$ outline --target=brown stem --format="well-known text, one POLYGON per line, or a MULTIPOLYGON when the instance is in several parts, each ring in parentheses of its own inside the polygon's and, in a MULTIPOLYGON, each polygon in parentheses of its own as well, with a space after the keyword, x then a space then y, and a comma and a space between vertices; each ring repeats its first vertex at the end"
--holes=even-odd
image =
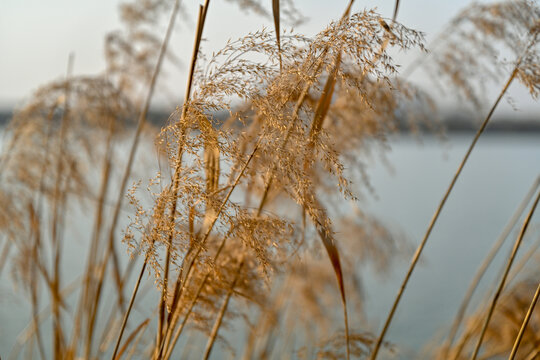
POLYGON ((395 22, 397 18, 399 8, 400 0, 396 0, 394 9, 393 16, 392 20, 395 22))
MULTIPOLYGON (((180 0, 176 0, 172 11, 165 37, 161 45, 159 56, 150 82, 147 95, 140 114, 134 139, 130 151, 127 165, 122 179, 118 197, 114 211, 112 222, 109 235, 109 249, 106 253, 98 286, 102 286, 105 269, 108 263, 109 254, 113 254, 113 260, 115 259, 114 236, 119 217, 120 210, 128 180, 131 173, 134 160, 143 128, 146 122, 146 117, 153 95, 158 76, 160 72, 163 61, 179 8, 180 4, 180 0)), ((134 291, 132 298, 124 316, 123 327, 120 332, 113 356, 113 360, 116 355, 121 339, 136 293, 136 291, 134 291)), ((121 289, 122 282, 118 271, 117 283, 121 289)), ((134 290, 138 288, 140 284, 137 283, 134 290)), ((99 303, 97 299, 96 308, 99 303)), ((138 281, 142 278, 141 274, 138 281)))
POLYGON ((11 243, 10 239, 6 238, 5 237, 5 242, 0 255, 0 276, 1 274, 4 266, 7 262, 7 260, 11 247, 11 243))
POLYGON ((525 360, 534 360, 538 358, 536 357, 540 355, 540 347, 535 349, 534 349, 525 360))
MULTIPOLYGON (((99 269, 97 262, 98 253, 100 246, 100 237, 103 224, 103 219, 105 200, 106 199, 110 181, 110 174, 112 162, 114 127, 114 121, 109 118, 109 131, 107 137, 106 150, 102 166, 103 168, 98 201, 96 205, 95 221, 90 247, 88 252, 86 269, 82 292, 79 301, 77 314, 73 334, 73 344, 79 340, 79 333, 83 316, 86 312, 88 325, 86 336, 85 351, 85 358, 89 359, 91 354, 93 334, 94 336, 95 316, 94 307, 91 301, 91 295, 99 295, 94 291, 95 285, 94 273, 96 269, 99 269)), ((122 308, 123 301, 120 293, 121 289, 117 288, 119 293, 118 300, 119 308, 122 308)))
MULTIPOLYGON (((174 236, 174 226, 176 214, 177 202, 180 180, 180 175, 182 163, 182 154, 183 138, 185 135, 185 129, 181 127, 181 136, 179 140, 177 160, 175 168, 173 183, 172 187, 173 193, 173 200, 170 211, 169 222, 171 229, 168 240, 164 276, 162 287, 162 294, 159 308, 158 327, 157 332, 156 349, 161 348, 163 329, 163 323, 165 315, 166 301, 168 285, 169 267, 172 248, 172 244, 174 236)), ((210 0, 206 0, 204 6, 199 6, 199 13, 197 31, 192 54, 190 69, 185 96, 184 102, 180 119, 180 126, 183 127, 182 122, 185 118, 187 114, 188 105, 192 88, 193 80, 203 29, 210 0)), ((157 354, 159 358, 162 354, 157 354)))
POLYGON ((382 330, 378 338, 370 358, 371 360, 375 360, 378 354, 381 345, 388 329, 393 319, 396 310, 410 278, 414 270, 436 222, 455 184, 463 169, 478 140, 484 131, 500 101, 503 97, 516 75, 520 61, 516 66, 482 124, 478 130, 474 138, 458 168, 451 182, 437 208, 429 224, 425 234, 421 242, 417 248, 407 272, 394 301, 391 309, 387 317, 382 330))
POLYGON ((128 307, 124 316, 118 337, 113 354, 111 358, 112 360, 116 359, 123 333, 124 333, 129 315, 133 306, 135 297, 141 283, 142 278, 144 274, 147 263, 147 259, 145 259, 134 288, 132 294, 128 307))
MULTIPOLYGON (((166 360, 170 357, 175 346, 196 303, 199 298, 203 288, 212 270, 210 270, 205 276, 199 286, 185 314, 181 324, 174 335, 171 342, 171 338, 179 316, 180 314, 180 308, 177 306, 173 314, 164 343, 167 345, 168 349, 164 358, 166 360)), ((224 237, 214 256, 213 261, 215 264, 224 247, 227 240, 228 240, 234 229, 234 227, 231 227, 227 234, 224 237)), ((186 277, 186 283, 190 280, 186 277)), ((200 251, 200 247, 198 251, 196 257, 200 251)), ((160 350, 162 353, 163 349, 160 350)))
POLYGON ((37 272, 38 268, 36 264, 40 261, 39 255, 39 251, 41 247, 41 242, 40 233, 41 229, 40 224, 39 213, 35 212, 32 205, 30 203, 30 220, 34 241, 32 247, 31 269, 30 290, 31 294, 32 318, 33 327, 35 328, 36 336, 36 341, 38 345, 38 350, 42 360, 46 359, 44 347, 39 324, 39 314, 38 277, 37 272))
MULTIPOLYGON (((252 159, 258 150, 260 138, 255 146, 246 162, 243 166, 240 172, 237 176, 234 182, 229 189, 229 190, 217 211, 213 219, 201 240, 197 250, 189 264, 185 275, 186 281, 190 277, 193 267, 198 256, 212 231, 214 226, 222 212, 230 197, 239 183, 252 159)), ((220 252, 223 245, 223 243, 217 254, 217 257, 220 252)))
POLYGON ((52 299, 54 346, 54 357, 59 360, 62 356, 63 338, 60 309, 60 265, 62 244, 61 243, 60 228, 61 226, 60 221, 63 196, 61 192, 62 176, 64 169, 63 162, 65 150, 65 140, 67 136, 69 111, 69 101, 71 88, 70 84, 74 58, 73 54, 70 54, 68 61, 68 67, 65 84, 65 99, 63 116, 62 117, 59 137, 58 160, 56 170, 56 177, 52 211, 53 215, 51 234, 54 249, 53 256, 53 262, 52 299))
POLYGON ((540 183, 540 175, 532 185, 528 192, 505 227, 483 262, 477 271, 469 286, 452 325, 448 338, 443 348, 446 354, 447 350, 451 348, 460 325, 465 315, 466 310, 472 298, 472 297, 487 269, 495 257, 513 228, 517 222, 536 191, 540 183))
POLYGON ((483 326, 481 333, 472 356, 470 360, 475 360, 478 355, 481 345, 489 324, 496 305, 506 283, 507 278, 522 241, 531 219, 540 199, 540 190, 523 224, 517 239, 516 240, 502 277, 500 281, 496 292, 492 300, 486 317, 483 326))
POLYGON ((518 335, 513 346, 511 353, 508 360, 514 360, 521 341, 527 326, 535 307, 537 302, 540 295, 540 284, 539 282, 535 293, 528 310, 522 324, 518 335))
POLYGON ((236 272, 235 277, 229 289, 225 300, 221 308, 209 338, 203 357, 204 360, 207 360, 209 357, 216 339, 218 332, 223 320, 224 314, 226 313, 230 299, 232 295, 237 282, 240 276, 240 274, 244 264, 244 260, 243 257, 238 267, 236 272))

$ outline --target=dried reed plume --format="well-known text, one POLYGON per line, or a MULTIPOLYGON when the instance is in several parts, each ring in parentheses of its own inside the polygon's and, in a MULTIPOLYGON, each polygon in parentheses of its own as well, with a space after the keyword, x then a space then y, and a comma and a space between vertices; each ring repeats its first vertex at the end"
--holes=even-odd
MULTIPOLYGON (((166 64, 180 64, 170 39, 178 17, 189 12, 179 0, 134 0, 119 7, 124 28, 108 35, 105 41, 106 70, 101 76, 75 76, 71 59, 67 77, 40 88, 16 113, 6 129, 5 151, 1 154, 0 227, 4 244, 0 261, 11 255, 14 279, 30 300, 30 321, 11 354, 46 359, 148 358, 165 359, 192 356, 192 345, 204 360, 222 350, 247 360, 277 357, 332 359, 377 357, 381 347, 393 352, 397 347, 384 339, 408 282, 445 203, 477 141, 513 80, 518 79, 536 99, 540 91, 538 39, 540 11, 536 3, 525 1, 473 5, 461 12, 434 44, 428 56, 423 34, 397 22, 400 3, 396 0, 391 20, 370 9, 355 11, 352 0, 347 3, 342 16, 310 38, 285 27, 305 20, 292 1, 235 1, 243 10, 273 20, 274 30, 264 28, 231 41, 211 55, 205 53, 203 39, 213 7, 209 0, 200 6, 183 102, 155 130, 148 121, 150 106, 166 64), (497 81, 509 66, 492 57, 501 47, 515 55, 507 80, 484 120, 440 204, 417 251, 379 336, 370 332, 361 268, 371 267, 382 274, 390 269, 396 256, 407 252, 404 239, 361 208, 361 195, 374 191, 364 167, 372 153, 386 150, 388 136, 406 122, 413 131, 434 118, 437 110, 430 93, 402 77, 393 53, 419 49, 422 61, 438 81, 481 108, 482 77, 497 81), (76 237, 84 238, 84 264, 75 275, 68 259, 76 237), (122 256, 122 245, 130 253, 130 260, 122 256), (245 340, 232 327, 245 329, 245 340), (165 35, 158 30, 168 20, 165 35), (149 152, 153 163, 142 161, 149 152)), ((508 354, 532 358, 538 354, 536 299, 530 291, 537 280, 523 280, 510 291, 502 292, 517 250, 525 234, 526 224, 486 317, 484 308, 468 319, 467 328, 459 332, 463 309, 440 356, 495 356, 508 354), (473 337, 477 342, 476 350, 470 350, 473 337)))

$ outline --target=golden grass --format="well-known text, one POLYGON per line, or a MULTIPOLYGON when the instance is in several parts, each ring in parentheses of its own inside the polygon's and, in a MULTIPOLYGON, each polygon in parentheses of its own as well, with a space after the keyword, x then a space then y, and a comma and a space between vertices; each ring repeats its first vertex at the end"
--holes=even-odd
MULTIPOLYGON (((12 354, 59 359, 138 358, 171 359, 204 342, 197 355, 207 360, 219 348, 236 358, 377 358, 380 348, 395 349, 384 337, 441 211, 476 144, 510 85, 517 79, 537 98, 540 87, 538 41, 540 9, 534 2, 520 1, 473 5, 461 12, 426 57, 423 34, 397 22, 399 1, 395 2, 393 19, 386 19, 373 10, 355 11, 350 0, 342 16, 311 38, 282 28, 302 17, 290 1, 271 1, 274 32, 264 29, 230 42, 207 59, 201 47, 210 0, 200 6, 184 100, 155 137, 159 171, 145 186, 134 170, 139 161, 141 144, 149 144, 149 110, 165 60, 176 60, 169 43, 178 14, 184 10, 180 1, 135 0, 120 7, 125 29, 106 38, 106 76, 73 76, 70 57, 67 79, 44 86, 14 116, 6 131, 9 137, 1 159, 0 226, 5 243, 0 259, 12 259, 14 279, 29 296, 30 324, 12 354), (481 103, 471 69, 497 77, 505 65, 488 59, 499 45, 517 55, 509 77, 474 138, 439 205, 416 252, 379 336, 371 334, 363 309, 362 275, 357 270, 359 246, 373 257, 363 255, 360 261, 381 271, 389 269, 400 243, 380 222, 359 210, 359 193, 372 190, 362 170, 362 156, 378 145, 384 148, 388 134, 397 131, 400 120, 422 121, 424 106, 434 104, 428 92, 403 79, 391 53, 419 49, 424 63, 438 69, 437 79, 449 81, 455 90, 474 104, 481 103), (91 215, 86 254, 77 275, 65 267, 76 203, 82 203, 91 215), (121 237, 132 258, 123 265, 120 247, 121 237), (362 190, 347 169, 359 166, 362 190), (144 276, 153 276, 157 291, 140 291, 151 283, 144 276), (164 38, 155 30, 170 16, 164 38), (244 343, 234 329, 242 325, 246 336, 244 343), (475 45, 466 51, 457 45, 462 41, 475 45), (156 295, 149 310, 146 294, 156 295), (124 161, 119 148, 128 142, 124 161), (335 211, 352 202, 352 210, 335 211), (220 112, 229 114, 226 120, 215 115, 220 112)), ((539 292, 524 306, 521 296, 503 292, 505 284, 520 273, 536 248, 510 273, 511 267, 533 211, 534 205, 523 227, 489 308, 476 311, 460 334, 458 330, 465 311, 460 311, 448 341, 435 355, 460 359, 470 354, 474 358, 497 340, 495 326, 509 332, 494 354, 535 358, 539 345, 526 324, 538 324, 533 312, 539 292), (529 306, 520 329, 500 325, 506 313, 521 313, 529 306)), ((264 16, 271 16, 258 1, 240 1, 240 5, 264 16)))

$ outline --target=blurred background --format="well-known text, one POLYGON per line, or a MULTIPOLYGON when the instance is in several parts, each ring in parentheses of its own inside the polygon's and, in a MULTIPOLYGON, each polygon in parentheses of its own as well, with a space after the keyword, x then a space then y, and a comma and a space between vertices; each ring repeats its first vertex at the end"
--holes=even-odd
MULTIPOLYGON (((496 111, 493 122, 479 142, 434 230, 421 264, 412 279, 387 338, 396 345, 397 357, 406 359, 419 354, 428 343, 447 331, 471 278, 487 252, 540 172, 540 123, 538 103, 532 100, 525 88, 515 82, 496 111)), ((42 84, 65 76, 68 54, 75 53, 74 75, 102 73, 105 66, 103 41, 108 32, 119 28, 118 9, 119 1, 104 0, 86 1, 60 0, 3 0, 0 4, 0 124, 5 125, 15 108, 21 104, 42 84)), ((502 81, 499 86, 490 86, 483 95, 488 101, 478 110, 447 94, 430 91, 441 111, 441 118, 447 129, 444 136, 429 133, 392 135, 388 143, 388 150, 364 161, 374 191, 363 194, 359 207, 383 220, 384 224, 407 239, 411 249, 419 242, 438 203, 478 126, 478 118, 484 117, 502 87, 502 81)), ((187 0, 169 47, 178 57, 178 61, 167 65, 159 80, 152 106, 157 122, 164 121, 183 99, 198 2, 187 0)), ((270 2, 259 2, 267 15, 243 11, 241 2, 219 1, 211 3, 202 48, 203 53, 210 54, 223 46, 229 38, 234 39, 252 31, 273 27, 270 2)), ((466 0, 446 1, 402 0, 397 20, 407 26, 425 33, 428 45, 459 10, 470 3, 466 0)), ((371 270, 365 283, 367 308, 374 329, 380 328, 413 251, 401 256, 389 273, 378 274, 371 270)), ((19 300, 9 280, 9 271, 3 271, 0 280, 0 356, 7 356, 19 331, 29 318, 12 309, 28 307, 19 300)), ((293 1, 298 11, 304 18, 302 23, 282 26, 311 36, 320 30, 330 21, 339 18, 346 4, 342 2, 319 0, 293 1)), ((390 19, 393 14, 394 1, 356 1, 354 10, 377 7, 377 11, 390 19)), ((514 232, 482 283, 482 289, 487 289, 495 277, 515 236, 514 232)), ((414 83, 427 89, 433 89, 429 76, 421 67, 408 78, 414 83)), ((412 52, 407 54, 397 53, 396 60, 405 70, 419 54, 412 52)), ((527 246, 533 246, 538 236, 538 228, 533 226, 527 237, 527 246)), ((167 28, 163 22, 161 32, 167 28)))

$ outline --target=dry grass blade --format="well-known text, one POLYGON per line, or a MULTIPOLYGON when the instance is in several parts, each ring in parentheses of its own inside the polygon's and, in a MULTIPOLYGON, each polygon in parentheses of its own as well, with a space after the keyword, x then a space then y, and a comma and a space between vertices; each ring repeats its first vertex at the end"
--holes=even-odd
POLYGON ((62 251, 62 234, 63 217, 62 209, 65 204, 65 195, 62 188, 64 172, 70 170, 64 168, 65 165, 62 160, 66 150, 66 141, 68 129, 70 112, 69 103, 71 92, 71 86, 70 82, 72 75, 74 63, 74 54, 70 54, 68 61, 67 72, 65 86, 65 96, 64 111, 62 116, 56 173, 56 178, 52 210, 53 216, 51 230, 52 244, 54 248, 53 263, 53 275, 51 297, 53 317, 54 349, 55 358, 62 357, 64 345, 64 335, 62 329, 62 323, 60 309, 60 305, 62 301, 60 294, 61 281, 60 276, 60 267, 62 251))
POLYGON ((487 126, 493 114, 499 103, 507 91, 517 74, 517 70, 521 61, 519 59, 516 66, 482 124, 478 130, 463 159, 459 165, 453 178, 438 206, 430 222, 423 238, 416 250, 404 279, 397 294, 391 309, 387 317, 382 330, 378 338, 370 359, 375 360, 388 329, 410 278, 415 268, 437 220, 448 198, 463 169, 478 140, 487 126))
MULTIPOLYGON (((311 217, 314 223, 332 264, 338 282, 343 306, 345 330, 346 341, 347 359, 350 359, 350 345, 348 319, 345 289, 341 264, 338 251, 331 233, 328 228, 324 226, 317 217, 311 217)), ((323 90, 316 107, 314 117, 310 131, 308 150, 307 157, 311 156, 312 149, 314 145, 315 140, 323 126, 323 122, 329 110, 335 88, 337 73, 341 64, 341 51, 336 59, 332 70, 328 77, 323 90)), ((306 158, 305 168, 311 159, 306 158)), ((347 14, 350 10, 350 6, 346 12, 347 14)))
POLYGON ((540 348, 538 348, 534 350, 524 359, 527 360, 534 360, 538 358, 539 355, 540 357, 540 348))
POLYGON ((40 247, 41 243, 40 234, 41 229, 40 224, 40 220, 38 215, 31 204, 29 204, 30 222, 32 225, 32 231, 34 234, 35 239, 32 248, 31 270, 32 274, 30 287, 31 293, 32 315, 33 326, 36 330, 36 341, 38 345, 38 348, 41 359, 46 359, 41 330, 39 326, 39 298, 38 294, 37 271, 38 270, 37 263, 40 261, 39 256, 40 247))
POLYGON ((335 244, 335 240, 331 230, 325 219, 326 217, 323 210, 319 206, 319 214, 317 214, 312 211, 308 211, 312 221, 327 252, 336 276, 343 306, 343 310, 345 330, 346 352, 347 359, 350 359, 350 342, 348 318, 346 296, 343 274, 339 253, 339 252, 335 244))
POLYGON ((511 353, 508 360, 514 360, 526 329, 535 307, 537 302, 540 295, 540 283, 539 283, 530 305, 526 315, 524 319, 518 335, 513 346, 511 353))
MULTIPOLYGON (((435 224, 470 155, 498 105, 515 79, 522 80, 534 96, 538 95, 537 43, 507 69, 514 69, 479 128, 444 193, 409 266, 380 335, 349 327, 348 313, 359 323, 371 316, 365 300, 365 277, 386 272, 404 249, 400 243, 404 238, 362 210, 351 214, 349 203, 363 202, 365 191, 374 191, 367 169, 374 151, 383 156, 408 121, 412 131, 428 128, 436 104, 427 92, 399 76, 400 67, 394 58, 399 50, 424 49, 425 35, 396 22, 400 1, 393 0, 393 19, 383 18, 374 8, 352 13, 353 0, 346 1, 345 13, 316 34, 307 36, 279 28, 295 16, 293 0, 272 0, 272 14, 255 0, 230 0, 246 8, 256 8, 273 21, 273 28, 250 32, 206 57, 202 51, 209 0, 193 14, 193 45, 186 57, 187 82, 183 99, 161 130, 146 125, 157 84, 165 58, 180 61, 167 47, 180 7, 180 0, 129 0, 120 7, 126 30, 106 37, 106 71, 99 76, 82 76, 54 83, 37 92, 27 106, 13 115, 13 127, 6 128, 6 155, 0 157, 0 201, 6 205, 0 212, 0 238, 16 248, 15 284, 21 283, 29 301, 29 326, 15 356, 74 359, 149 357, 157 360, 198 356, 191 350, 195 331, 207 337, 197 355, 205 357, 227 357, 217 351, 244 352, 245 359, 282 357, 343 359, 376 357, 380 347, 393 351, 384 337, 435 224), (73 268, 62 245, 79 230, 88 229, 88 246, 74 296, 61 291, 73 268), (118 225, 127 224, 122 239, 133 258, 123 267, 118 225), (137 155, 139 146, 157 147, 157 161, 137 155), (137 166, 140 159, 142 179, 127 191, 137 166), (123 219, 125 196, 135 211, 123 219), (122 152, 127 161, 118 167, 115 160, 122 152), (154 144, 145 134, 158 130, 154 144), (152 300, 144 299, 148 289, 155 288, 152 300), (90 208, 77 208, 78 199, 90 208)), ((506 291, 519 268, 538 253, 532 248, 495 281, 488 304, 502 276, 501 294, 480 351, 483 356, 509 354, 538 281, 528 281, 522 292, 506 291), (494 347, 501 323, 507 336, 494 347), (502 323, 510 317, 512 327, 502 323)), ((492 26, 490 19, 505 18, 524 37, 512 48, 517 56, 528 39, 522 24, 536 22, 540 9, 519 3, 518 10, 527 14, 519 27, 520 14, 489 17, 490 7, 479 7, 467 23, 474 31, 476 23, 487 22, 474 37, 469 43, 481 43, 492 26)), ((449 356, 471 356, 489 307, 472 316, 466 327, 458 319, 450 337, 449 356), (459 344, 453 347, 454 331, 460 335, 459 344)), ((538 347, 530 328, 536 326, 536 312, 529 321, 517 356, 530 357, 538 347)), ((480 68, 495 66, 483 57, 474 65, 480 68)), ((483 273, 497 250, 493 250, 479 272, 483 273)))
POLYGON ((8 258, 9 252, 10 252, 12 243, 11 242, 9 239, 5 239, 4 246, 3 244, 2 250, 0 254, 0 274, 1 276, 4 265, 7 263, 6 259, 8 258))
MULTIPOLYGON (((180 119, 180 121, 185 120, 187 113, 193 84, 193 80, 203 31, 210 0, 206 0, 204 6, 199 6, 199 13, 197 31, 195 40, 184 102, 180 119)), ((159 311, 157 338, 157 343, 158 357, 161 357, 161 352, 163 348, 161 344, 163 340, 163 322, 165 319, 165 313, 168 285, 170 259, 172 248, 173 232, 171 232, 168 239, 167 252, 165 264, 162 293, 159 311)), ((178 155, 175 166, 172 187, 173 198, 176 200, 171 203, 169 222, 173 227, 175 220, 178 194, 180 183, 180 173, 182 165, 182 149, 183 143, 179 140, 178 147, 178 155)), ((182 134, 181 137, 185 136, 185 129, 181 129, 182 134)))
POLYGON ((352 8, 352 6, 355 0, 350 0, 344 13, 342 16, 342 20, 343 19, 349 16, 352 8))
POLYGON ((206 177, 206 191, 208 195, 210 195, 218 190, 220 173, 220 155, 219 148, 216 142, 208 142, 205 146, 205 151, 204 158, 206 177))
POLYGON ((396 0, 394 9, 393 16, 392 20, 395 22, 397 18, 399 8, 400 0, 396 0))
POLYGON ((212 350, 214 344, 217 337, 218 332, 223 320, 223 318, 227 310, 230 299, 234 291, 236 284, 239 279, 240 272, 241 272, 244 264, 244 260, 242 259, 237 269, 234 280, 231 284, 226 296, 224 303, 222 305, 215 323, 212 329, 210 337, 206 346, 205 352, 202 359, 206 360, 208 359, 212 350))
POLYGON ((329 110, 332 99, 334 92, 336 82, 337 74, 339 70, 341 63, 341 51, 337 57, 333 68, 329 75, 324 87, 323 91, 318 101, 315 112, 314 117, 310 131, 310 139, 311 145, 314 140, 322 128, 324 120, 329 110))
MULTIPOLYGON (((165 37, 162 44, 157 62, 150 83, 147 96, 141 112, 139 118, 135 136, 131 147, 128 162, 121 183, 121 188, 114 212, 113 221, 110 232, 109 239, 110 250, 106 254, 110 254, 112 251, 115 228, 117 224, 125 189, 130 175, 136 152, 139 142, 141 133, 145 123, 147 114, 153 94, 155 86, 167 48, 168 43, 173 30, 175 21, 180 5, 180 0, 176 0, 173 8, 165 37)), ((118 338, 112 358, 114 359, 118 350, 123 332, 138 289, 138 283, 134 290, 124 317, 123 323, 118 338)), ((104 268, 108 261, 105 258, 104 268)), ((142 274, 138 281, 142 280, 142 274)))
MULTIPOLYGON (((220 151, 217 136, 213 130, 213 129, 210 130, 211 138, 205 141, 204 150, 204 161, 206 181, 206 206, 204 219, 202 228, 204 232, 209 224, 215 216, 217 204, 213 200, 213 195, 219 189, 220 169, 220 151)), ((193 225, 190 221, 190 233, 193 234, 193 225)), ((207 119, 205 122, 208 127, 213 127, 207 119)), ((190 215, 192 215, 190 209, 190 215)))
MULTIPOLYGON (((286 147, 288 143, 295 124, 298 118, 300 110, 308 95, 312 84, 308 83, 304 85, 293 110, 285 136, 280 146, 279 151, 280 152, 286 147)), ((273 167, 270 171, 263 193, 262 199, 258 209, 257 214, 260 215, 264 206, 266 203, 268 194, 273 182, 274 175, 277 169, 277 163, 273 167)), ((315 70, 314 73, 318 72, 323 63, 324 57, 327 53, 330 47, 326 46, 318 60, 314 65, 315 70)), ((342 22, 346 20, 349 16, 354 0, 350 0, 340 20, 342 22)), ((321 104, 321 115, 324 106, 321 104)), ((340 66, 336 66, 336 74, 340 66)), ((330 86, 333 90, 335 83, 330 86)), ((331 97, 327 100, 331 102, 331 97)), ((321 117, 321 123, 324 117, 321 117)), ((335 63, 339 65, 339 61, 335 63)))
POLYGON ((136 338, 137 334, 145 328, 148 324, 150 320, 151 319, 146 319, 138 326, 134 330, 128 337, 125 342, 121 349, 119 350, 118 354, 115 359, 115 360, 119 360, 127 349, 131 342, 136 338))
POLYGON ((494 311, 495 307, 504 288, 509 273, 525 234, 531 219, 540 200, 540 191, 539 191, 523 224, 519 234, 515 242, 511 253, 495 294, 492 300, 487 314, 478 340, 471 358, 471 360, 475 360, 478 355, 487 329, 494 311))
MULTIPOLYGON (((180 309, 174 307, 178 303, 173 301, 173 308, 172 319, 164 343, 167 344, 168 349, 165 353, 164 360, 169 359, 176 344, 188 320, 197 301, 198 301, 203 289, 212 271, 208 271, 200 283, 184 315, 181 323, 173 337, 173 332, 179 316, 180 314, 180 309)), ((224 237, 213 259, 214 264, 220 255, 232 231, 232 228, 224 237)), ((197 253, 200 251, 200 247, 197 253)))
POLYGON ((282 68, 281 45, 280 36, 280 0, 272 0, 272 7, 274 23, 275 28, 277 45, 279 53, 280 70, 282 68))
POLYGON ((308 148, 304 165, 304 169, 307 171, 312 160, 313 152, 316 140, 323 126, 324 120, 329 110, 335 88, 337 73, 341 63, 341 52, 339 52, 332 70, 328 76, 323 90, 316 107, 312 124, 309 133, 308 148))
POLYGON ((479 283, 489 266, 520 217, 527 205, 533 197, 540 183, 540 175, 535 181, 518 207, 510 220, 503 230, 501 234, 486 257, 484 261, 477 271, 467 290, 466 294, 459 308, 453 323, 447 340, 443 347, 443 349, 446 353, 453 343, 460 325, 465 315, 466 310, 479 283))

